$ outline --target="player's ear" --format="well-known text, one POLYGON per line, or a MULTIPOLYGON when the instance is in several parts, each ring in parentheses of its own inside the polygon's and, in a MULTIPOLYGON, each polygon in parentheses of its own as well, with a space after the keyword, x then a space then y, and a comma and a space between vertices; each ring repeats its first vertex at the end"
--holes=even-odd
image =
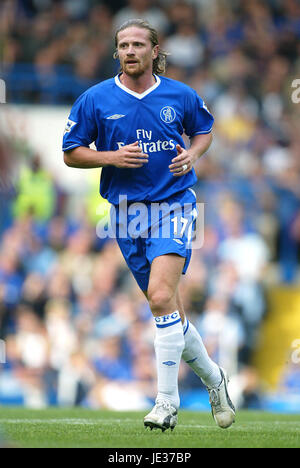
POLYGON ((118 51, 116 50, 113 55, 114 60, 115 59, 118 59, 119 57, 118 51))
POLYGON ((156 59, 158 57, 159 49, 159 45, 157 45, 153 47, 152 52, 152 59, 156 59))

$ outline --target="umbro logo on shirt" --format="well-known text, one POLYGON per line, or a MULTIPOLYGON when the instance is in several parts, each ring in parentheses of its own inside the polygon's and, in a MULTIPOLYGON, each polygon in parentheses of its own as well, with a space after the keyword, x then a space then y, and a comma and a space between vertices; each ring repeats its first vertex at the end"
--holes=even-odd
POLYGON ((123 117, 125 117, 125 115, 121 114, 115 114, 113 115, 112 115, 106 118, 107 119, 111 120, 115 120, 119 119, 123 117))

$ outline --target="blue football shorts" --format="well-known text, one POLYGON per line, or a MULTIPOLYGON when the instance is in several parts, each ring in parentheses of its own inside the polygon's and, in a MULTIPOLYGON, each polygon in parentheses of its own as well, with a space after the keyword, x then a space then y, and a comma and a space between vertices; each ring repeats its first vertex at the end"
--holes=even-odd
POLYGON ((115 235, 119 246, 126 262, 134 277, 142 291, 147 291, 152 260, 157 257, 166 254, 174 253, 186 258, 182 274, 186 273, 191 257, 192 251, 191 247, 197 214, 195 191, 188 189, 160 202, 127 202, 126 197, 117 205, 112 205, 111 216, 111 223, 114 227, 115 235))

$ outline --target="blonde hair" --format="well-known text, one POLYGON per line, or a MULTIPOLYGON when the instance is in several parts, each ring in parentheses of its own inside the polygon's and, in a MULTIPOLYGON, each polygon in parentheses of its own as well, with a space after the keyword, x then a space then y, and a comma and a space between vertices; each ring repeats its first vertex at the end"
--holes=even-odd
MULTIPOLYGON (((117 49, 118 45, 118 33, 128 28, 133 26, 148 30, 149 32, 149 38, 153 47, 159 45, 158 40, 158 34, 156 30, 152 27, 151 27, 149 23, 141 19, 131 19, 122 24, 117 30, 115 34, 115 44, 116 50, 113 55, 116 60, 118 57, 118 53, 117 49)), ((159 50, 157 58, 153 59, 153 73, 157 74, 161 74, 165 73, 166 67, 166 57, 170 54, 160 49, 159 50)))

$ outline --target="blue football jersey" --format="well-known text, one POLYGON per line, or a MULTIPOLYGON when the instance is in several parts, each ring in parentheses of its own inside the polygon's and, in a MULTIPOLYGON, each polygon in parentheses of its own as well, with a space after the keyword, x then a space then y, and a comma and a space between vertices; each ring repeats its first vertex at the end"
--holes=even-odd
POLYGON ((214 119, 202 100, 193 89, 184 84, 168 78, 155 75, 156 83, 142 94, 136 93, 125 87, 120 81, 118 76, 102 82, 90 88, 77 99, 70 113, 63 139, 63 152, 81 146, 87 147, 94 142, 98 151, 114 151, 125 145, 138 141, 144 153, 149 154, 149 161, 140 168, 118 168, 112 165, 103 167, 101 174, 100 194, 111 203, 119 204, 119 196, 126 196, 128 201, 161 201, 194 185, 196 181, 195 169, 180 177, 174 177, 168 167, 177 154, 176 145, 180 144, 184 148, 183 133, 190 137, 211 132, 214 119))

